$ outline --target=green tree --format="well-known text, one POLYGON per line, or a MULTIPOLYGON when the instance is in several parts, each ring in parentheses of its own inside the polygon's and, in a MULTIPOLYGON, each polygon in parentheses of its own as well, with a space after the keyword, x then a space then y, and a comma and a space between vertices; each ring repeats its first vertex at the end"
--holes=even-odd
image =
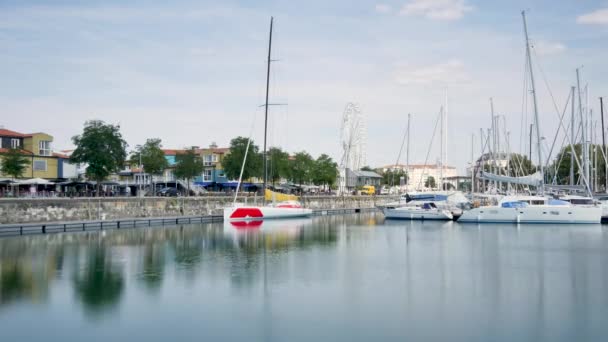
POLYGON ((293 160, 291 160, 291 177, 293 182, 301 185, 311 180, 312 172, 314 165, 314 161, 310 154, 304 151, 295 154, 293 160))
POLYGON ((529 159, 525 156, 520 154, 515 153, 511 154, 509 162, 509 175, 515 177, 519 177, 528 175, 532 174, 536 172, 536 168, 529 159))
MULTIPOLYGON (((137 145, 131 156, 131 164, 141 164, 145 172, 151 175, 160 175, 168 167, 168 163, 162 150, 161 139, 148 139, 144 145, 137 145)), ((151 189, 153 190, 152 178, 150 179, 151 189)))
POLYGON ((69 160, 73 163, 80 164, 87 164, 86 175, 97 182, 97 196, 100 195, 101 182, 107 178, 110 174, 117 172, 124 167, 125 161, 127 155, 126 151, 127 143, 122 137, 119 125, 106 124, 102 121, 98 120, 92 120, 85 123, 82 135, 74 136, 72 140, 76 148, 69 160))
POLYGON ((315 161, 312 170, 312 180, 315 185, 326 185, 330 187, 334 185, 338 176, 338 167, 337 163, 332 160, 332 158, 325 154, 321 154, 315 161))
POLYGON ((282 178, 288 178, 290 170, 289 165, 289 154, 281 149, 275 147, 271 147, 268 151, 268 159, 269 172, 268 176, 274 186, 276 181, 280 180, 282 178))
POLYGON ((425 185, 426 188, 435 188, 436 186, 436 181, 434 177, 433 176, 429 176, 426 180, 424 185, 425 185))
POLYGON ((177 154, 176 157, 176 163, 174 173, 175 177, 179 179, 186 179, 187 183, 188 191, 188 196, 190 193, 190 180, 195 177, 201 175, 204 169, 204 165, 202 160, 199 155, 197 155, 194 149, 188 149, 185 153, 177 154))
POLYGON ((369 166, 364 166, 359 170, 364 171, 375 171, 369 166))
MULTIPOLYGON (((238 179, 241 171, 246 149, 247 151, 248 138, 244 137, 237 137, 232 139, 230 145, 230 153, 224 156, 222 163, 226 176, 230 179, 238 179)), ((259 148, 251 141, 247 155, 247 159, 243 171, 243 179, 248 179, 252 177, 258 177, 262 175, 262 157, 259 152, 259 148)))
MULTIPOLYGON (((577 157, 579 164, 572 157, 570 146, 566 146, 558 153, 552 166, 549 171, 553 170, 557 172, 556 177, 558 184, 569 184, 570 180, 570 166, 572 162, 574 165, 574 182, 576 185, 583 172, 582 168, 583 158, 583 150, 581 144, 574 144, 574 151, 577 157)), ((589 150, 590 159, 594 160, 594 151, 597 153, 598 179, 603 180, 605 179, 605 164, 603 154, 601 151, 602 147, 601 145, 590 145, 589 150)), ((581 184, 584 184, 581 179, 581 184)))
POLYGON ((12 177, 13 179, 21 177, 26 169, 30 163, 30 159, 23 155, 19 149, 12 148, 7 151, 2 160, 0 164, 0 172, 4 174, 12 177))
POLYGON ((401 177, 404 177, 404 180, 407 185, 408 179, 409 178, 407 174, 404 170, 399 169, 395 170, 390 170, 390 169, 382 173, 383 178, 382 179, 382 184, 387 185, 393 186, 396 185, 400 185, 400 181, 401 177))

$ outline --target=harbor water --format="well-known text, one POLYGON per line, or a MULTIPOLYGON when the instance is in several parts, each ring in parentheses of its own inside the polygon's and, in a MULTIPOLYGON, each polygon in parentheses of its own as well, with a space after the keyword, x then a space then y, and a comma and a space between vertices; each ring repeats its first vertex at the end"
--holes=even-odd
POLYGON ((0 341, 218 341, 223 340, 272 341, 608 341, 608 233, 601 225, 484 225, 443 222, 385 221, 380 212, 282 221, 256 222, 238 226, 216 223, 0 238, 0 341))

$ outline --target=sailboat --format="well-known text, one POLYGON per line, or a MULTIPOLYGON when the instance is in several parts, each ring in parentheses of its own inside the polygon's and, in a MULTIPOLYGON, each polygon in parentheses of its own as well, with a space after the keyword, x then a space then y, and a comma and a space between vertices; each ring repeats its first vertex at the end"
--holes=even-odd
POLYGON ((495 206, 486 206, 472 209, 463 213, 457 222, 496 223, 536 223, 563 224, 601 223, 602 209, 598 206, 577 206, 567 201, 552 199, 544 196, 544 175, 541 143, 539 118, 534 80, 533 65, 531 61, 530 45, 527 28, 525 12, 522 13, 526 45, 526 50, 535 119, 539 172, 525 177, 510 177, 484 173, 484 179, 534 186, 539 190, 539 196, 506 196, 495 206))
POLYGON ((312 215, 312 210, 305 208, 297 201, 293 200, 289 200, 271 204, 266 204, 267 183, 268 173, 267 146, 268 113, 269 101, 270 69, 271 61, 273 22, 273 17, 271 17, 270 24, 270 28, 267 65, 266 92, 265 101, 264 148, 263 152, 264 158, 264 180, 263 184, 264 202, 264 206, 251 206, 237 204, 236 200, 242 179, 243 170, 245 166, 249 144, 247 146, 247 150, 245 154, 237 188, 232 206, 223 209, 224 222, 235 221, 247 221, 258 222, 265 219, 279 219, 286 218, 307 217, 312 215))

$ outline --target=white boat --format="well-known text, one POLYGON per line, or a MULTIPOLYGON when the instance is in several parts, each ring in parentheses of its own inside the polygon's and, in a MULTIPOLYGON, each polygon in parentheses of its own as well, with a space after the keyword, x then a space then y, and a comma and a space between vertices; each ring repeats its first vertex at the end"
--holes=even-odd
POLYGON ((454 215, 448 210, 438 208, 433 202, 426 202, 421 204, 402 206, 386 206, 381 209, 387 219, 398 219, 421 220, 452 220, 454 215))
POLYGON ((379 209, 386 207, 406 207, 419 206, 431 202, 438 208, 440 209, 449 211, 454 218, 458 217, 463 214, 463 209, 469 209, 471 206, 470 202, 461 191, 432 191, 430 192, 412 192, 402 195, 398 201, 389 203, 379 209))
POLYGON ((289 218, 306 217, 311 216, 313 212, 311 209, 303 208, 299 202, 295 201, 278 202, 276 205, 256 206, 239 205, 231 207, 224 208, 224 222, 233 221, 255 221, 267 219, 278 219, 289 218))
POLYGON ((592 224, 601 222, 602 210, 599 206, 577 206, 565 201, 550 199, 539 196, 507 196, 501 200, 497 206, 488 206, 472 209, 463 213, 457 222, 492 223, 536 223, 559 224, 592 224))
POLYGON ((608 222, 608 195, 600 195, 595 198, 599 203, 599 204, 602 209, 602 222, 608 222))

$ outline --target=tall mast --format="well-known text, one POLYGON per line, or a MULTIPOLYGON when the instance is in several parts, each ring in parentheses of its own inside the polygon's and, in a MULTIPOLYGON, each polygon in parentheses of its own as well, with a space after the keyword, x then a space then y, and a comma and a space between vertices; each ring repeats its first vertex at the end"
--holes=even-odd
POLYGON ((444 122, 445 108, 442 106, 440 113, 440 160, 439 165, 440 163, 439 178, 439 187, 441 191, 443 188, 443 151, 444 147, 443 143, 444 133, 444 122))
MULTIPOLYGON (((608 161, 606 157, 608 154, 606 150, 605 137, 604 116, 603 101, 603 97, 600 97, 600 114, 601 118, 602 138, 602 147, 605 165, 605 170, 608 169, 607 164, 608 166, 608 161)), ((605 172, 605 192, 608 193, 608 172, 605 172)))
POLYGON ((273 17, 271 17, 270 24, 269 43, 268 47, 267 70, 266 86, 265 105, 265 112, 264 135, 264 144, 263 148, 264 166, 263 192, 264 203, 265 203, 268 172, 267 147, 267 139, 268 117, 269 95, 270 66, 271 64, 272 32, 273 32, 273 17))
POLYGON ((572 142, 570 146, 571 146, 570 165, 570 185, 574 187, 574 174, 575 152, 574 147, 575 141, 574 143, 575 136, 574 138, 575 130, 575 88, 573 85, 571 88, 571 136, 570 141, 572 142))
MULTIPOLYGON (((490 98, 491 120, 492 139, 491 141, 492 145, 491 149, 492 153, 492 167, 491 172, 498 175, 497 158, 498 158, 497 153, 497 130, 494 111, 493 100, 494 99, 490 98)), ((495 190, 498 190, 498 182, 494 180, 494 186, 495 190)))
POLYGON ((589 178, 590 174, 589 170, 588 149, 587 136, 586 119, 583 111, 582 102, 582 97, 580 85, 580 72, 578 68, 576 69, 577 81, 578 96, 579 106, 579 114, 581 118, 581 130, 582 134, 581 138, 583 157, 583 174, 585 186, 586 186, 588 191, 590 191, 589 178))
POLYGON ((407 136, 407 140, 406 161, 406 178, 407 176, 406 183, 406 190, 409 190, 410 176, 411 178, 409 166, 410 148, 410 136, 411 136, 410 132, 411 114, 408 114, 407 136))
POLYGON ((535 83, 534 79, 533 66, 531 60, 530 43, 528 35, 527 25, 526 20, 525 11, 522 11, 522 15, 526 42, 526 49, 528 64, 529 68, 533 99, 534 110, 536 131, 537 145, 538 163, 540 171, 541 183, 539 191, 541 195, 544 194, 544 171, 542 155, 541 142, 540 129, 538 109, 535 88, 535 83))
MULTIPOLYGON (((444 160, 442 163, 442 170, 448 163, 448 141, 447 143, 448 137, 448 88, 446 85, 445 96, 445 112, 444 121, 445 125, 444 132, 445 135, 444 140, 444 160)), ((441 189, 442 191, 443 189, 443 184, 442 182, 441 189)))
POLYGON ((475 137, 474 133, 472 134, 471 135, 471 172, 471 194, 474 193, 474 174, 475 169, 474 150, 474 137, 475 137))

